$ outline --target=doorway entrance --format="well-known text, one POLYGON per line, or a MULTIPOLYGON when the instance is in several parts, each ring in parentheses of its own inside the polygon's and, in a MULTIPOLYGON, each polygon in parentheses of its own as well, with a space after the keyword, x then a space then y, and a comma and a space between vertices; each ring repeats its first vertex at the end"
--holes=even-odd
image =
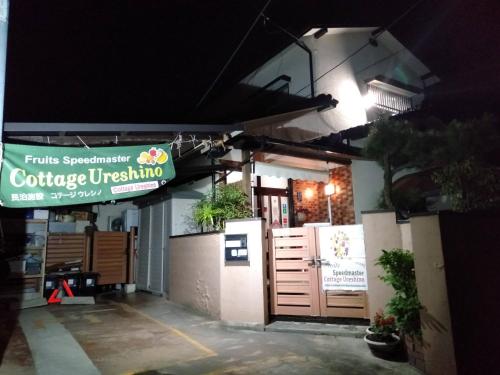
POLYGON ((319 247, 318 232, 314 227, 300 227, 269 230, 269 239, 270 286, 271 298, 271 315, 289 315, 358 318, 369 318, 366 291, 323 291, 322 286, 322 260, 319 247))
POLYGON ((257 186, 253 187, 253 192, 256 210, 256 216, 264 218, 266 223, 266 230, 273 228, 287 228, 293 225, 293 215, 289 215, 293 210, 293 199, 290 199, 292 193, 290 181, 287 189, 263 187, 261 185, 261 177, 257 175, 257 186))

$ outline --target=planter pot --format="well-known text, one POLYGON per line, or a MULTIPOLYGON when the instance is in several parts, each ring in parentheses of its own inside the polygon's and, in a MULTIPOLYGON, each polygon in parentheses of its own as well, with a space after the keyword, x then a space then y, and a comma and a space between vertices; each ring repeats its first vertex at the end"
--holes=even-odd
POLYGON ((368 334, 364 336, 364 340, 372 351, 383 352, 392 352, 396 351, 399 347, 400 343, 400 339, 398 335, 392 334, 392 341, 387 342, 379 341, 375 341, 373 338, 373 334, 368 334))
POLYGON ((400 337, 395 334, 391 334, 392 341, 387 342, 375 341, 373 337, 374 334, 370 334, 365 335, 364 339, 373 355, 383 359, 397 361, 401 361, 405 359, 404 351, 402 349, 401 341, 400 337))

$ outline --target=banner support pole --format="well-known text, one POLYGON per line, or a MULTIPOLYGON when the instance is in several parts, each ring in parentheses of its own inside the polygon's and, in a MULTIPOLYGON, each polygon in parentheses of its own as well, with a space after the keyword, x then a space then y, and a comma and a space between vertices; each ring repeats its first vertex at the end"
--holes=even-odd
POLYGON ((6 70, 7 42, 8 29, 9 7, 9 0, 0 0, 0 145, 2 145, 3 139, 4 117, 4 102, 5 92, 6 70))

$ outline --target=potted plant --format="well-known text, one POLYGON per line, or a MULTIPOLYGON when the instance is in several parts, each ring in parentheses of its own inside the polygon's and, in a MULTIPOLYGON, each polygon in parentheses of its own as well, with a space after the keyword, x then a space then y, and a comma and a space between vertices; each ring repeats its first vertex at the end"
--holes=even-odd
POLYGON ((364 336, 364 340, 368 345, 371 351, 375 354, 388 354, 395 353, 399 346, 400 338, 397 334, 396 320, 394 316, 386 314, 382 311, 380 311, 375 314, 373 323, 367 330, 367 335, 364 336))
POLYGON ((420 322, 420 313, 421 305, 418 299, 413 254, 407 250, 401 249, 393 249, 391 250, 382 250, 382 254, 378 259, 376 264, 381 266, 385 273, 379 278, 394 288, 395 293, 387 305, 389 313, 393 315, 396 319, 396 326, 399 330, 401 336, 404 336, 410 363, 414 363, 413 359, 420 355, 421 341, 422 336, 420 322))
POLYGON ((215 194, 209 193, 194 206, 194 220, 197 225, 201 226, 202 230, 215 231, 223 230, 225 225, 225 221, 231 219, 237 219, 251 217, 252 213, 246 195, 241 189, 234 185, 221 185, 216 188, 215 194))

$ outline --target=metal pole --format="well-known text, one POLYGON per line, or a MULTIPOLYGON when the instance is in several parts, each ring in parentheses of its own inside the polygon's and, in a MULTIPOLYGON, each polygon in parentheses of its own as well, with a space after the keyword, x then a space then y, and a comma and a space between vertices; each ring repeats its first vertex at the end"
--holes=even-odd
POLYGON ((4 110, 5 79, 6 71, 7 40, 8 28, 9 4, 9 0, 0 0, 0 145, 3 139, 4 110))
POLYGON ((333 225, 332 208, 331 207, 331 195, 328 195, 328 207, 329 221, 330 225, 333 225))

